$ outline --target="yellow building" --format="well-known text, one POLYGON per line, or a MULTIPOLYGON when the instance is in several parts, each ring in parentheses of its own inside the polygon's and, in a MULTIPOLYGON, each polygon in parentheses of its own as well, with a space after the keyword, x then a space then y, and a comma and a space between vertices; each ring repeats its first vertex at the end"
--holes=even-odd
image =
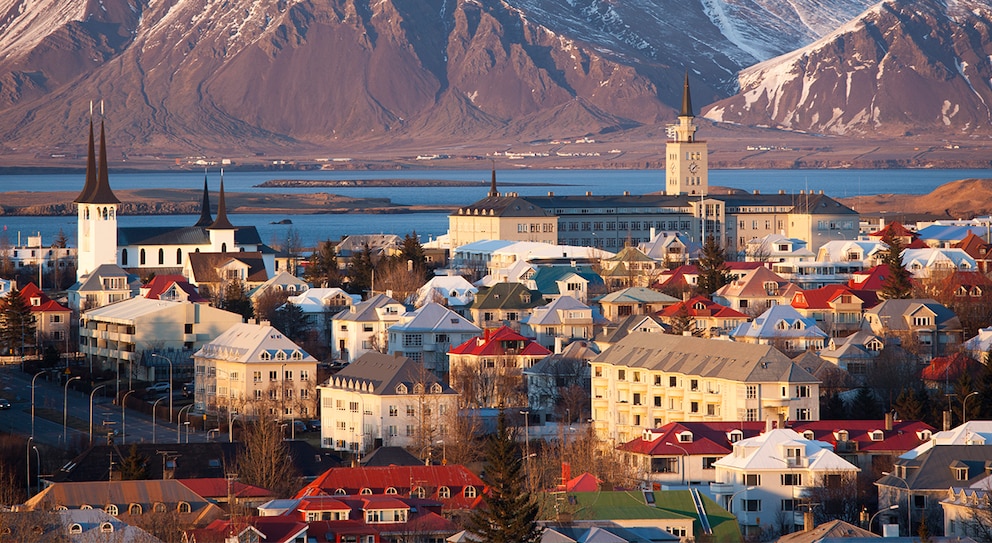
POLYGON ((558 220, 555 215, 512 192, 501 194, 496 190, 496 178, 493 170, 491 187, 487 197, 468 206, 460 208, 449 217, 449 234, 452 250, 469 243, 484 240, 529 241, 558 244, 558 220))

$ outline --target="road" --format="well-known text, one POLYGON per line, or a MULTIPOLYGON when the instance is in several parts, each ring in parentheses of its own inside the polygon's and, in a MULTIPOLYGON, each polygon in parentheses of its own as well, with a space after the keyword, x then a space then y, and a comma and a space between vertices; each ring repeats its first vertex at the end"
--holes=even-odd
MULTIPOLYGON (((118 434, 115 438, 117 443, 149 443, 153 441, 160 443, 176 442, 177 438, 183 441, 196 442, 208 441, 205 432, 187 431, 185 425, 157 418, 153 427, 152 416, 131 409, 123 410, 112 402, 112 398, 102 397, 99 391, 93 400, 93 425, 94 441, 98 443, 105 438, 108 428, 116 429, 118 434), (106 420, 108 426, 102 426, 106 420)), ((68 430, 64 428, 61 421, 53 421, 37 414, 43 409, 63 413, 72 418, 88 423, 90 418, 90 394, 72 390, 76 382, 69 384, 68 394, 64 397, 65 386, 46 380, 47 373, 36 380, 35 398, 34 441, 58 447, 74 446, 85 447, 88 442, 88 430, 75 429, 70 422, 68 430)), ((31 399, 31 375, 21 372, 19 366, 2 366, 0 370, 0 394, 11 401, 11 409, 0 412, 0 430, 29 437, 32 432, 31 399)), ((176 407, 185 401, 177 390, 174 399, 176 407)), ((182 422, 188 420, 188 410, 183 410, 182 422)), ((159 404, 167 404, 167 399, 159 404)))

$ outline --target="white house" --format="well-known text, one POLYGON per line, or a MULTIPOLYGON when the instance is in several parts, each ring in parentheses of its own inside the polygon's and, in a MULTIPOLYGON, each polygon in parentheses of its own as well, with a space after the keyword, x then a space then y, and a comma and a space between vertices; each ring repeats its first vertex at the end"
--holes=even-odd
POLYGON ((288 296, 286 303, 298 306, 302 311, 307 324, 313 329, 319 331, 320 341, 330 343, 331 339, 331 328, 333 316, 351 306, 361 302, 361 296, 349 294, 340 288, 333 287, 323 288, 308 289, 294 296, 288 296))
POLYGON ((769 430, 757 436, 740 440, 733 444, 733 452, 714 463, 716 482, 709 485, 716 501, 736 515, 745 537, 764 529, 792 531, 803 525, 802 514, 798 506, 812 487, 838 488, 842 485, 852 485, 851 480, 860 469, 834 453, 830 443, 805 438, 794 430, 781 428, 769 430), (778 526, 779 521, 786 526, 778 526))
POLYGON ((791 305, 784 304, 772 306, 752 321, 740 324, 730 335, 734 341, 747 343, 772 344, 787 352, 794 352, 823 349, 829 335, 817 326, 815 319, 804 317, 791 305))
POLYGON ((448 371, 447 353, 452 345, 459 345, 480 334, 482 330, 464 317, 437 303, 430 302, 415 310, 401 315, 398 322, 388 328, 388 354, 397 354, 423 364, 425 368, 440 376, 446 375, 448 371))
POLYGON ((479 289, 462 276, 453 274, 439 275, 433 277, 420 287, 412 297, 414 307, 420 307, 430 302, 443 303, 460 315, 464 316, 468 307, 473 303, 475 294, 479 289))
POLYGON ((378 294, 367 300, 351 306, 346 310, 338 313, 332 317, 331 336, 331 347, 334 358, 345 362, 352 362, 365 353, 373 350, 383 352, 387 350, 387 328, 398 322, 407 309, 403 304, 384 294, 378 294))
POLYGON ((591 339, 593 335, 594 316, 593 311, 590 307, 570 296, 562 296, 544 306, 534 308, 532 313, 521 320, 521 333, 526 336, 535 338, 537 342, 554 352, 557 338, 568 339, 591 339))

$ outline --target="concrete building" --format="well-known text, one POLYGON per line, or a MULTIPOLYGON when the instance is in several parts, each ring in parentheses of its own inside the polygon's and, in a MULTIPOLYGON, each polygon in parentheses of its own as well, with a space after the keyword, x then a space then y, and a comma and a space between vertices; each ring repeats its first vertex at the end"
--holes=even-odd
POLYGON ((388 328, 388 354, 397 354, 422 364, 425 368, 439 376, 446 376, 448 372, 448 359, 447 354, 451 346, 459 345, 478 335, 482 330, 464 317, 441 305, 430 302, 413 311, 404 313, 397 322, 388 328))
POLYGON ((332 317, 331 342, 333 357, 338 360, 350 363, 367 352, 374 351, 382 352, 387 350, 388 328, 399 321, 406 310, 404 305, 385 294, 377 294, 369 299, 351 306, 346 310, 339 312, 332 317))

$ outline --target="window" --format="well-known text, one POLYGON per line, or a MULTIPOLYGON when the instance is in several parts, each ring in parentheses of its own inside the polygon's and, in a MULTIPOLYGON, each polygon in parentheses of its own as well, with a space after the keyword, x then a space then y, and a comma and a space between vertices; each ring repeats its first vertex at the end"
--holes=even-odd
POLYGON ((135 503, 131 503, 128 508, 128 515, 142 515, 142 505, 135 503))
POLYGON ((797 505, 798 500, 792 499, 781 499, 781 510, 787 512, 796 511, 797 505))
POLYGON ((748 421, 755 421, 759 420, 758 417, 758 409, 746 409, 745 420, 748 421))
POLYGON ((633 405, 637 406, 642 404, 641 403, 641 394, 639 393, 634 393, 633 396, 633 405))
POLYGON ((677 377, 673 376, 669 376, 669 387, 677 387, 677 377))
POLYGON ((747 512, 761 512, 761 500, 753 499, 742 499, 743 510, 747 512))
POLYGON ((398 416, 398 410, 397 406, 393 405, 390 405, 388 409, 389 413, 389 416, 392 417, 398 416))
POLYGON ((390 487, 386 488, 385 493, 387 495, 398 495, 398 490, 394 487, 390 487))
POLYGON ((811 410, 807 408, 796 408, 796 420, 803 421, 807 421, 812 420, 811 410))
POLYGON ((781 475, 781 486, 802 486, 802 473, 785 473, 781 475))
POLYGON ((475 498, 477 495, 477 491, 475 487, 473 486, 467 486, 463 491, 463 496, 467 498, 475 498))
POLYGON ((450 488, 446 486, 441 486, 438 490, 438 497, 441 499, 449 499, 450 497, 450 488))
POLYGON ((626 371, 627 370, 622 369, 618 370, 617 379, 623 382, 626 378, 626 371))
POLYGON ((707 470, 711 470, 715 469, 715 463, 720 457, 703 457, 702 462, 702 469, 707 470))
POLYGON ((651 460, 651 468, 653 473, 678 473, 679 471, 678 467, 679 457, 653 457, 651 460))
POLYGON ((803 398, 810 396, 810 385, 798 385, 795 387, 796 391, 796 397, 803 398))
MULTIPOLYGON (((269 371, 269 380, 272 381, 277 381, 278 379, 278 372, 276 371, 269 371)), ((263 355, 265 354, 269 354, 267 353, 263 353, 263 355)))
POLYGON ((690 404, 690 412, 693 413, 698 413, 699 411, 699 402, 695 401, 691 401, 690 404))
POLYGON ((426 491, 424 487, 418 486, 411 490, 411 496, 417 498, 422 499, 426 498, 426 491))
POLYGON ((743 476, 744 486, 760 486, 760 474, 744 474, 743 476))
POLYGON ((746 385, 746 399, 756 399, 758 394, 758 389, 757 385, 746 385))
POLYGON ((119 508, 114 504, 108 504, 104 509, 106 513, 112 516, 117 516, 119 513, 119 508))
POLYGON ((412 405, 407 405, 406 408, 406 415, 410 417, 416 416, 415 415, 415 407, 412 405))

